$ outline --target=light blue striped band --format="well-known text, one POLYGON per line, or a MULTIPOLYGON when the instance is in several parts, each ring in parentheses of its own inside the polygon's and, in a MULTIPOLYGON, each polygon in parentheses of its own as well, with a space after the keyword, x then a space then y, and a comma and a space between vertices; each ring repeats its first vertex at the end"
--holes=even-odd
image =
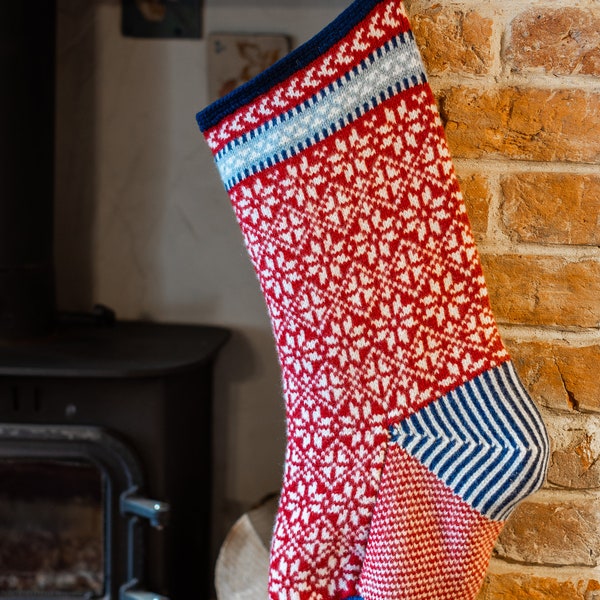
POLYGON ((420 55, 411 31, 393 38, 353 69, 303 103, 232 141, 215 155, 217 166, 228 190, 246 178, 291 157, 340 130, 383 102, 407 89, 426 82, 426 78, 420 55))
POLYGON ((535 406, 526 393, 510 362, 489 371, 457 388, 390 429, 392 443, 397 444, 424 465, 466 502, 482 514, 493 520, 505 520, 518 502, 539 488, 544 480, 549 454, 548 440, 544 425, 535 406))

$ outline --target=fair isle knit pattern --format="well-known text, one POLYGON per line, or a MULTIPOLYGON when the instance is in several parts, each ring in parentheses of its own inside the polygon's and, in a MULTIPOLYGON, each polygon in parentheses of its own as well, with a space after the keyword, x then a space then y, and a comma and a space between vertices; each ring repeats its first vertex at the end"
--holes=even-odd
POLYGON ((229 195, 267 303, 280 358, 287 413, 287 446, 283 490, 272 544, 269 592, 271 600, 377 600, 472 599, 478 590, 497 534, 514 504, 541 485, 548 457, 545 429, 512 368, 494 322, 477 253, 436 108, 404 9, 398 0, 357 0, 318 36, 263 73, 197 115, 229 195))

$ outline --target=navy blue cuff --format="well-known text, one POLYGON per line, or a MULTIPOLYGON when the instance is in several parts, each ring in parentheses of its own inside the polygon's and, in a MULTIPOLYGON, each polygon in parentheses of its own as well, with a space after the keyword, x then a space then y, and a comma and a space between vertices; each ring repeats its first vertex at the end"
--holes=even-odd
POLYGON ((243 84, 224 97, 219 99, 198 113, 196 118, 201 131, 205 131, 218 124, 221 120, 252 101, 303 68, 307 66, 343 38, 370 13, 372 9, 384 0, 356 0, 334 20, 311 39, 287 55, 251 80, 243 84))

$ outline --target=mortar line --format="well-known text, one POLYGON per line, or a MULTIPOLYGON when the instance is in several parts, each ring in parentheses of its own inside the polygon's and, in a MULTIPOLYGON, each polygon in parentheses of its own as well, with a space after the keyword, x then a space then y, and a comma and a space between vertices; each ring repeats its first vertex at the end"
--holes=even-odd
POLYGON ((503 338, 516 341, 533 342, 543 341, 568 347, 587 347, 593 345, 600 345, 600 329, 595 329, 591 328, 585 329, 568 330, 563 327, 558 327, 535 325, 516 325, 499 323, 499 328, 503 338))
POLYGON ((596 579, 600 578, 600 567, 586 566, 561 566, 542 564, 529 564, 513 563, 506 561, 499 557, 494 556, 490 562, 490 573, 501 575, 517 575, 542 578, 558 579, 562 581, 571 581, 575 584, 580 583, 585 576, 591 579, 596 579))
POLYGON ((514 255, 535 256, 554 257, 563 258, 569 262, 579 262, 583 260, 592 260, 600 262, 600 247, 596 246, 575 245, 569 244, 549 244, 535 243, 513 242, 509 240, 504 241, 484 240, 477 244, 480 253, 500 256, 505 255, 514 255))
POLYGON ((453 157, 453 161, 458 169, 467 169, 473 172, 478 172, 498 174, 536 173, 574 174, 579 175, 591 175, 600 176, 600 164, 571 162, 554 162, 532 161, 513 159, 506 157, 491 158, 487 157, 483 158, 467 158, 453 157))
MULTIPOLYGON (((509 3, 498 0, 489 0, 483 8, 480 0, 461 0, 452 2, 451 6, 464 7, 471 9, 477 8, 486 12, 494 11, 496 13, 500 12, 504 13, 513 14, 522 12, 522 9, 529 9, 534 8, 540 10, 557 8, 557 4, 555 0, 537 0, 534 5, 531 0, 513 0, 509 3)), ((597 0, 571 0, 569 7, 574 6, 578 8, 597 8, 597 0)), ((413 0, 410 2, 411 12, 415 12, 415 7, 428 7, 438 2, 431 0, 413 0)))
POLYGON ((545 503, 555 503, 557 500, 557 496, 568 496, 570 500, 589 501, 599 500, 600 492, 596 490, 593 491, 589 490, 571 489, 559 488, 544 487, 531 496, 529 500, 545 503))
POLYGON ((500 172, 488 173, 486 177, 489 185, 490 199, 488 210, 488 221, 485 241, 488 240, 492 243, 505 245, 510 243, 502 218, 502 208, 503 196, 501 186, 501 176, 500 172))
POLYGON ((559 76, 529 73, 521 75, 511 73, 507 74, 494 75, 490 73, 475 75, 451 73, 445 74, 428 74, 428 78, 433 90, 437 92, 447 89, 459 87, 473 88, 481 92, 486 92, 510 88, 552 91, 581 91, 596 94, 600 93, 600 83, 597 77, 585 75, 559 75, 559 76))

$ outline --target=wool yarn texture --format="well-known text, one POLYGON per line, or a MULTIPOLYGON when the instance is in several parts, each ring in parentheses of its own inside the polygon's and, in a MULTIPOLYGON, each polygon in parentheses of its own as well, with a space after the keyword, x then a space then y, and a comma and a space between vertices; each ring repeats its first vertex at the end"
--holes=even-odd
POLYGON ((356 0, 319 34, 249 82, 196 115, 227 191, 268 306, 281 368, 287 420, 287 445, 283 486, 270 554, 269 600, 471 600, 478 594, 498 533, 516 504, 543 484, 548 458, 548 440, 542 420, 515 372, 495 324, 478 255, 436 105, 404 7, 399 0, 356 0))

